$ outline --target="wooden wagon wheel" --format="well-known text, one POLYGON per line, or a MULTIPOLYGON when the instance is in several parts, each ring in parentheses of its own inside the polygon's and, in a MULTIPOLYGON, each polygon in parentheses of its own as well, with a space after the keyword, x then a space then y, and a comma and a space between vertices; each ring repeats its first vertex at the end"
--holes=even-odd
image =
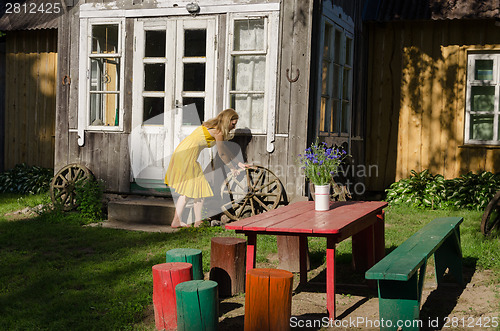
POLYGON ((75 187, 78 182, 87 180, 92 177, 92 174, 88 168, 80 164, 73 163, 67 165, 60 170, 57 173, 52 180, 50 187, 50 193, 52 201, 54 205, 60 207, 65 211, 69 211, 77 208, 75 187))
POLYGON ((500 190, 488 204, 484 212, 482 217, 481 228, 483 235, 488 235, 495 229, 499 230, 500 226, 500 190))
POLYGON ((252 166, 251 168, 247 168, 238 175, 229 174, 221 188, 221 196, 223 201, 222 212, 232 220, 237 220, 277 208, 280 202, 284 200, 284 192, 283 187, 279 179, 269 170, 260 166, 252 166))

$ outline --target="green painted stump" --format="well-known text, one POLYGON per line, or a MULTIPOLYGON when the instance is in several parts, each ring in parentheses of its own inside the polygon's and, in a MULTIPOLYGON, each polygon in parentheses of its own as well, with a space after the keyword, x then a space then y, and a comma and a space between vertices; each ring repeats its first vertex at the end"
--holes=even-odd
POLYGON ((218 286, 216 282, 208 280, 193 280, 178 284, 175 289, 177 302, 177 331, 210 331, 218 329, 219 306, 218 297, 218 286))
POLYGON ((192 268, 192 280, 203 280, 204 278, 202 266, 202 254, 201 250, 197 249, 185 248, 176 248, 178 249, 173 249, 166 252, 166 263, 173 262, 182 262, 191 263, 193 267, 192 268))

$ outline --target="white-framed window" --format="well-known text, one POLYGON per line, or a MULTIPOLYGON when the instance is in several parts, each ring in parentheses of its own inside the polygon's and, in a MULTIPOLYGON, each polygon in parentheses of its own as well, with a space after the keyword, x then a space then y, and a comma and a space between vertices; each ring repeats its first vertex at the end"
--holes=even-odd
POLYGON ((500 99, 500 53, 468 53, 467 78, 466 107, 464 143, 469 144, 500 145, 500 111, 499 107, 500 99))
MULTIPOLYGON (((274 134, 274 125, 276 102, 277 64, 277 47, 269 45, 279 40, 277 34, 279 17, 277 12, 269 13, 235 14, 229 14, 228 27, 228 35, 226 87, 226 106, 233 108, 237 111, 240 117, 238 127, 250 129, 253 134, 274 134)), ((269 143, 273 138, 268 137, 268 151, 272 148, 269 143)))
POLYGON ((79 143, 83 145, 83 130, 123 131, 123 100, 124 66, 123 47, 125 35, 124 30, 124 19, 81 19, 80 24, 80 33, 79 104, 78 123, 79 143))
POLYGON ((349 137, 351 124, 352 100, 353 64, 353 48, 354 42, 353 32, 347 27, 336 23, 325 17, 323 20, 322 31, 321 68, 319 80, 319 103, 318 134, 321 136, 344 136, 349 137))

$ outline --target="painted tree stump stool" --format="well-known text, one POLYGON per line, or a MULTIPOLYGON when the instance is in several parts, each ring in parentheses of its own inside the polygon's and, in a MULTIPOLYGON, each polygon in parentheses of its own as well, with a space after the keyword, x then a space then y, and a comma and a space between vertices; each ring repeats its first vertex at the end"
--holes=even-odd
POLYGON ((227 237, 216 237, 211 239, 211 249, 210 270, 209 279, 218 282, 219 297, 223 297, 232 296, 245 291, 245 272, 246 250, 246 240, 241 238, 227 237))
POLYGON ((153 300, 155 320, 155 325, 158 330, 175 330, 177 327, 177 318, 176 303, 175 286, 179 283, 192 280, 192 267, 191 263, 175 262, 173 263, 166 263, 154 265, 152 268, 153 278, 153 300))
POLYGON ((204 278, 202 266, 202 254, 201 250, 197 249, 185 248, 179 248, 175 249, 172 249, 166 252, 166 262, 182 262, 191 263, 193 267, 192 268, 192 280, 203 280, 204 278))
POLYGON ((177 301, 177 330, 182 331, 210 331, 218 329, 219 308, 217 283, 210 280, 194 280, 178 284, 175 289, 177 301))
POLYGON ((262 269, 256 268, 248 271, 246 277, 245 315, 244 320, 244 327, 245 331, 290 330, 291 307, 292 297, 293 275, 291 272, 279 269, 262 269))

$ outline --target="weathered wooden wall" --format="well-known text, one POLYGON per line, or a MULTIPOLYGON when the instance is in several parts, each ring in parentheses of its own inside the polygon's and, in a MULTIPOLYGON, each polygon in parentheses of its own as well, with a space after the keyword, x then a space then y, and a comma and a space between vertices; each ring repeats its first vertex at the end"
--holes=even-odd
MULTIPOLYGON (((276 119, 276 133, 275 150, 271 153, 266 152, 266 135, 244 136, 237 139, 243 145, 248 162, 262 165, 271 169, 281 179, 290 198, 304 193, 304 178, 299 175, 296 157, 306 148, 309 104, 309 88, 310 80, 312 12, 313 0, 287 0, 282 2, 280 14, 280 40, 284 40, 278 55, 278 85, 277 89, 278 99, 276 119), (291 83, 287 80, 285 72, 288 68, 294 71, 298 68, 302 74, 297 82, 291 83)), ((55 165, 56 170, 69 163, 78 162, 88 166, 98 178, 105 179, 107 191, 124 192, 129 191, 130 173, 130 165, 128 145, 128 139, 131 128, 131 93, 125 94, 124 133, 107 133, 85 132, 85 146, 79 147, 77 143, 77 135, 75 131, 77 127, 78 83, 78 52, 79 18, 78 6, 69 9, 68 14, 61 16, 59 23, 59 82, 66 75, 71 77, 71 86, 59 86, 57 121, 57 131, 55 165)), ((126 26, 127 32, 126 49, 132 50, 133 21, 127 19, 126 26)), ((132 56, 125 56, 125 72, 132 72, 132 56)), ((132 91, 131 76, 126 76, 124 91, 132 91)), ((224 24, 226 17, 223 13, 220 18, 221 39, 225 34, 224 24)), ((222 103, 221 93, 217 93, 217 105, 222 103)), ((224 78, 224 70, 218 70, 218 77, 224 78)), ((224 56, 223 52, 219 48, 219 56, 224 56)))
MULTIPOLYGON (((112 133, 85 131, 85 145, 80 147, 77 142, 78 136, 76 132, 78 123, 78 98, 79 54, 79 5, 85 2, 81 0, 77 6, 69 8, 68 14, 60 16, 59 25, 59 69, 58 76, 59 88, 56 125, 57 125, 56 133, 55 172, 69 163, 79 163, 88 167, 96 177, 105 181, 106 190, 110 192, 128 192, 130 188, 130 165, 128 141, 131 124, 131 92, 125 94, 124 132, 116 132, 112 133), (61 81, 66 76, 71 77, 71 84, 62 86, 61 81)), ((126 38, 124 48, 132 50, 133 27, 130 20, 126 22, 126 38)), ((125 56, 125 72, 132 72, 132 58, 125 56)), ((132 77, 125 79, 124 91, 132 91, 132 77)))
POLYGON ((57 50, 57 30, 48 29, 46 30, 12 31, 7 33, 6 54, 6 65, 5 78, 6 82, 5 95, 5 134, 4 157, 4 168, 9 169, 20 163, 51 168, 54 166, 54 147, 56 100, 57 50))
POLYGON ((411 170, 421 171, 427 169, 436 174, 441 174, 448 178, 453 178, 470 171, 482 171, 500 172, 500 147, 464 146, 464 127, 466 84, 467 50, 500 50, 500 28, 492 21, 452 21, 440 21, 383 23, 374 23, 369 25, 369 52, 367 101, 368 121, 366 151, 368 164, 378 165, 378 175, 370 178, 368 185, 370 190, 383 190, 393 182, 409 176, 411 170))

